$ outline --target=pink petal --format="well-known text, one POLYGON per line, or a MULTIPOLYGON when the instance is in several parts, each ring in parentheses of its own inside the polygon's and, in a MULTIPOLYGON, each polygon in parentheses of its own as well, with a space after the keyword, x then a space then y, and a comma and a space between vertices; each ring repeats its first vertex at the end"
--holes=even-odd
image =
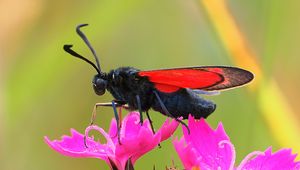
POLYGON ((288 170, 299 170, 300 168, 300 162, 295 162, 296 155, 292 155, 291 149, 282 149, 272 154, 271 150, 273 149, 270 147, 263 153, 258 155, 254 158, 250 160, 243 160, 242 162, 237 169, 247 170, 254 169, 266 169, 271 170, 275 169, 288 170))
POLYGON ((135 163, 136 160, 144 154, 155 148, 159 144, 160 140, 160 135, 156 135, 154 136, 151 131, 147 130, 149 129, 142 128, 135 138, 130 139, 124 138, 126 139, 122 140, 122 145, 119 145, 116 149, 116 156, 126 162, 129 158, 131 158, 133 163, 135 163))
POLYGON ((121 144, 123 145, 116 144, 116 156, 121 163, 124 167, 126 162, 130 157, 133 163, 139 158, 139 157, 148 152, 157 146, 160 141, 161 137, 160 133, 153 134, 148 121, 144 121, 143 126, 140 125, 139 118, 139 114, 135 112, 134 112, 125 117, 122 125, 121 134, 121 144))
POLYGON ((177 128, 179 124, 180 123, 175 120, 176 119, 169 120, 171 119, 166 119, 166 120, 162 126, 158 131, 157 133, 160 132, 161 134, 161 141, 163 141, 169 138, 174 133, 177 128))
POLYGON ((140 116, 138 112, 131 112, 125 117, 122 124, 121 133, 121 138, 132 138, 136 136, 139 132, 142 127, 146 128, 147 129, 151 130, 150 128, 149 121, 145 120, 143 123, 143 126, 141 126, 140 121, 140 116))
POLYGON ((98 158, 103 160, 108 161, 107 156, 112 152, 110 148, 105 144, 101 144, 97 142, 96 142, 91 138, 87 138, 87 142, 90 148, 86 148, 84 144, 84 135, 80 134, 80 133, 73 129, 71 129, 71 136, 63 136, 61 140, 54 140, 52 141, 48 139, 48 137, 43 138, 45 141, 51 148, 64 155, 74 157, 85 157, 98 158))
POLYGON ((189 135, 187 129, 183 126, 184 137, 186 145, 184 149, 179 147, 184 147, 182 143, 175 142, 174 146, 175 146, 176 150, 181 151, 177 154, 181 154, 180 158, 185 166, 185 168, 190 169, 192 165, 194 166, 198 166, 202 169, 219 169, 217 168, 226 169, 232 169, 234 164, 235 158, 235 151, 233 146, 230 142, 229 138, 226 133, 221 122, 218 126, 216 130, 214 130, 206 123, 204 119, 199 120, 195 120, 192 116, 189 116, 189 123, 190 133, 189 135), (197 156, 196 158, 192 158, 186 153, 194 153, 193 155, 197 156), (189 159, 193 159, 189 162, 184 162, 188 160, 189 159), (187 155, 186 159, 184 155, 187 155))
MULTIPOLYGON (((138 112, 132 112, 125 116, 122 122, 120 134, 121 141, 123 137, 124 138, 131 138, 131 136, 134 136, 138 133, 141 126, 138 126, 139 120, 140 120, 139 117, 140 117, 138 112)), ((115 118, 113 118, 111 122, 109 133, 112 139, 115 144, 118 144, 117 124, 115 118)), ((143 126, 151 128, 150 127, 149 123, 146 119, 143 123, 143 126)))
POLYGON ((201 156, 198 153, 192 146, 191 144, 186 145, 185 143, 185 139, 183 138, 182 137, 179 141, 178 139, 173 140, 173 144, 183 164, 186 169, 191 169, 196 165, 200 165, 201 156))
POLYGON ((125 117, 122 124, 121 133, 121 141, 122 145, 116 144, 116 156, 123 166, 130 157, 134 164, 136 160, 143 155, 158 146, 161 141, 165 140, 172 135, 178 126, 178 122, 175 120, 171 121, 167 120, 165 122, 159 130, 154 134, 153 133, 148 119, 143 122, 143 126, 140 125, 140 116, 138 112, 132 112, 125 117))
POLYGON ((115 143, 119 142, 117 140, 117 134, 118 136, 117 131, 117 124, 115 119, 114 117, 111 121, 110 128, 109 129, 109 133, 108 133, 112 139, 114 143, 115 143))

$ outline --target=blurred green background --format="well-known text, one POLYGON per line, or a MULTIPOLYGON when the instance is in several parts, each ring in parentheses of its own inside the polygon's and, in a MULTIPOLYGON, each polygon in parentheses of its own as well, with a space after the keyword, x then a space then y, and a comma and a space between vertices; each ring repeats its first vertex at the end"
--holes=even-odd
MULTIPOLYGON (((109 93, 100 98, 94 94, 91 83, 95 70, 85 63, 69 55, 63 51, 62 46, 67 43, 74 43, 74 49, 85 56, 92 58, 88 49, 75 32, 75 25, 82 23, 90 23, 84 30, 100 57, 102 69, 106 71, 122 66, 132 66, 143 70, 174 67, 206 65, 234 65, 229 55, 224 48, 211 22, 200 1, 192 0, 187 1, 183 0, 117 0, 83 1, 2 0, 0 4, 0 19, 1 23, 0 32, 0 75, 1 80, 0 89, 0 169, 11 170, 22 170, 109 169, 103 161, 95 159, 81 159, 62 156, 51 149, 44 143, 43 136, 47 135, 52 139, 57 139, 63 134, 69 134, 69 129, 74 128, 82 132, 89 123, 92 109, 96 102, 104 102, 113 100, 109 93)), ((227 5, 238 27, 243 34, 264 73, 263 80, 275 79, 284 98, 295 119, 299 120, 299 101, 300 93, 298 89, 300 85, 299 59, 300 22, 299 17, 300 1, 258 0, 247 1, 227 0, 227 5)), ((264 150, 271 145, 278 150, 281 146, 272 134, 265 118, 261 113, 257 91, 249 91, 246 87, 224 92, 220 95, 206 97, 218 103, 218 109, 207 119, 214 128, 221 120, 236 149, 237 155, 236 165, 249 153, 254 150, 264 150)), ((162 144, 162 149, 155 149, 136 162, 136 169, 152 169, 153 165, 158 169, 162 169, 174 159, 177 166, 182 167, 170 139, 162 144)), ((98 110, 97 124, 107 129, 113 114, 112 109, 102 109, 98 110)), ((159 113, 151 112, 154 121, 154 125, 157 129, 165 118, 159 113)), ((274 107, 276 101, 269 100, 266 107, 274 107)), ((181 128, 176 133, 181 136, 181 128)), ((295 131, 299 131, 299 125, 295 131)))

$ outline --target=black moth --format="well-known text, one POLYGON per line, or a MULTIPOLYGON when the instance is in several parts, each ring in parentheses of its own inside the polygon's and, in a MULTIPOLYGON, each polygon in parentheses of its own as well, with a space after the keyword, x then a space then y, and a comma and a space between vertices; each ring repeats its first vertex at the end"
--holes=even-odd
MULTIPOLYGON (((199 94, 213 94, 220 90, 228 89, 246 84, 252 80, 254 76, 251 72, 236 67, 218 66, 209 66, 193 67, 166 69, 146 71, 141 71, 132 67, 122 67, 112 70, 108 73, 102 72, 100 67, 99 60, 94 50, 85 35, 81 32, 80 28, 88 25, 86 24, 77 25, 76 31, 93 53, 96 61, 96 65, 71 49, 72 45, 64 45, 64 50, 70 54, 85 61, 94 67, 97 72, 92 81, 93 87, 96 94, 102 96, 107 89, 115 99, 110 103, 97 103, 95 107, 100 106, 112 106, 117 121, 119 124, 119 119, 116 107, 124 107, 130 110, 138 110, 140 113, 140 122, 143 123, 142 112, 145 112, 151 124, 151 119, 147 111, 152 108, 152 109, 177 120, 188 128, 186 124, 179 119, 181 117, 187 120, 189 113, 197 119, 205 118, 213 112, 216 108, 216 104, 200 97, 199 94)), ((151 125, 154 133, 154 131, 152 124, 151 125)))

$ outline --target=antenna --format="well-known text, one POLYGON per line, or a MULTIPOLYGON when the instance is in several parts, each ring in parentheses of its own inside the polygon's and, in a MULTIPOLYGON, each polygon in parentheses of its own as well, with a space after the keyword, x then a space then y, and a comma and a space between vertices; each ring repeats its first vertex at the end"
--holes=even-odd
POLYGON ((80 29, 81 27, 88 26, 88 24, 81 24, 77 26, 76 29, 77 34, 78 34, 89 48, 93 54, 94 57, 96 61, 97 66, 99 71, 101 72, 101 70, 99 60, 94 49, 93 48, 85 35, 80 29))
POLYGON ((81 55, 71 49, 73 46, 74 45, 64 45, 63 47, 65 51, 73 56, 81 59, 93 66, 99 75, 102 75, 101 72, 94 63, 89 60, 85 58, 81 55))

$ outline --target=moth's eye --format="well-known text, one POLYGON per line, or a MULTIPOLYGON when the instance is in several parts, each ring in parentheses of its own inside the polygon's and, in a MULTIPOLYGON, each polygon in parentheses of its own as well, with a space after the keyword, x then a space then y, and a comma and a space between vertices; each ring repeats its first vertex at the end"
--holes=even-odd
POLYGON ((93 86, 94 90, 97 95, 103 95, 105 92, 107 81, 102 79, 98 77, 95 77, 93 81, 93 86))

